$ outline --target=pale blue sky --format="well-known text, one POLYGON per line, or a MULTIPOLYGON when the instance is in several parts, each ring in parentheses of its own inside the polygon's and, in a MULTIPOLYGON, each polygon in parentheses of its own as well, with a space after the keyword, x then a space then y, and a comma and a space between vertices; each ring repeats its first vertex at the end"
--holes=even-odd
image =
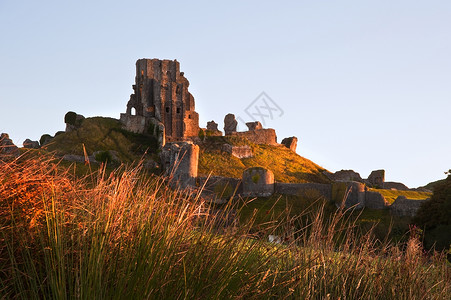
POLYGON ((42 134, 64 130, 63 115, 70 110, 88 116, 109 116, 117 118, 125 109, 134 79, 135 61, 140 58, 177 59, 191 84, 190 91, 194 95, 202 126, 213 119, 222 127, 225 114, 231 112, 249 122, 244 109, 264 90, 285 113, 268 121, 266 126, 276 128, 279 139, 294 135, 299 138, 298 153, 330 170, 353 169, 366 178, 373 169, 385 168, 387 180, 404 182, 412 188, 446 176, 442 173, 451 168, 450 112, 451 108, 451 1, 225 1, 44 1, 0 0, 0 131, 9 133, 15 143, 21 144, 25 138, 38 140, 42 134))

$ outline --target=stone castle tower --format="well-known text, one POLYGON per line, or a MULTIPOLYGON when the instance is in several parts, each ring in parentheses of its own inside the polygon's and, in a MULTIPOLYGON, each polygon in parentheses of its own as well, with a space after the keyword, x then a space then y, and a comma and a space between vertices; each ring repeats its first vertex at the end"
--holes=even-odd
POLYGON ((195 112, 195 105, 194 98, 188 90, 189 82, 181 71, 178 60, 140 59, 136 63, 136 72, 135 83, 133 86, 134 93, 131 95, 127 105, 127 110, 125 114, 121 114, 121 120, 128 130, 139 133, 149 133, 159 135, 162 143, 185 140, 198 135, 199 129, 199 117, 197 112, 195 112))

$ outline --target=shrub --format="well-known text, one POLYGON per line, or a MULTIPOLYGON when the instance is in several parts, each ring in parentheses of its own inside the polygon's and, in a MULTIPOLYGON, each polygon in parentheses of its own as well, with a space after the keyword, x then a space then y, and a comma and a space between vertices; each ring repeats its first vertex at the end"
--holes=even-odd
POLYGON ((205 133, 203 129, 200 129, 198 133, 198 136, 202 141, 205 137, 205 133))
POLYGON ((112 156, 110 152, 108 151, 98 151, 95 156, 96 161, 104 163, 108 162, 112 162, 112 156))
POLYGON ((156 128, 155 124, 151 123, 150 125, 149 123, 148 132, 147 130, 148 134, 152 135, 157 136, 157 132, 155 132, 155 128, 156 128))
POLYGON ((436 184, 433 189, 433 194, 430 200, 424 203, 417 212, 417 213, 414 219, 414 223, 424 230, 425 245, 428 247, 432 247, 435 242, 435 247, 441 250, 450 248, 451 244, 451 236, 450 232, 451 228, 451 174, 445 180, 436 184))
POLYGON ((64 118, 64 122, 67 124, 69 124, 75 126, 76 124, 77 118, 77 114, 75 113, 76 112, 71 111, 67 112, 64 118))
POLYGON ((226 183, 219 183, 214 186, 214 191, 217 196, 226 199, 231 197, 234 193, 234 189, 230 184, 226 183))
POLYGON ((48 134, 45 134, 41 136, 40 141, 39 141, 41 146, 45 145, 47 143, 53 138, 52 136, 48 134))
POLYGON ((258 183, 260 179, 260 175, 258 173, 252 176, 252 182, 256 184, 258 184, 258 183))

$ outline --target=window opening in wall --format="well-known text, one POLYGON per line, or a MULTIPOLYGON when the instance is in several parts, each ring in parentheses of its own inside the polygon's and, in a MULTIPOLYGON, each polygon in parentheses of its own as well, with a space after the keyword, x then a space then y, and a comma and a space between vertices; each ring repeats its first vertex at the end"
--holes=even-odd
POLYGON ((169 107, 166 107, 166 113, 169 113, 170 110, 169 107))
POLYGON ((181 110, 180 111, 180 107, 176 107, 178 108, 176 110, 177 114, 179 114, 181 110))
POLYGON ((136 115, 136 110, 133 106, 131 109, 131 115, 134 115, 132 116, 136 115))

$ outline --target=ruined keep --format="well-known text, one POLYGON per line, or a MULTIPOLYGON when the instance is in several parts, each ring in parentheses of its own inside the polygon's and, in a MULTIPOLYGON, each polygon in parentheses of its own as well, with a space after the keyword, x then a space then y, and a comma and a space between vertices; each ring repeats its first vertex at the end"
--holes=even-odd
POLYGON ((156 135, 163 146, 165 142, 183 141, 198 135, 199 129, 199 117, 197 112, 195 112, 195 105, 194 98, 188 90, 189 82, 180 71, 179 61, 175 60, 143 59, 139 59, 136 63, 136 71, 135 84, 132 86, 134 91, 127 104, 127 109, 125 114, 121 114, 120 118, 126 129, 133 132, 140 133, 147 133, 156 135))

